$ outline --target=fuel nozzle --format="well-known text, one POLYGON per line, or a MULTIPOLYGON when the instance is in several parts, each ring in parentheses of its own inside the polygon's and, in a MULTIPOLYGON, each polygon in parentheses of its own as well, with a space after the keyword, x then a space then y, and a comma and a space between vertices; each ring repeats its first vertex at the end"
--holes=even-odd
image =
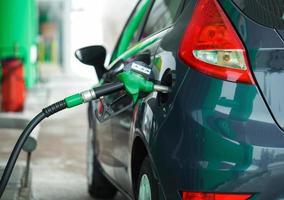
POLYGON ((161 85, 154 84, 154 83, 145 79, 144 76, 133 71, 126 71, 121 73, 117 76, 120 82, 105 84, 101 86, 75 94, 64 99, 65 103, 66 101, 67 108, 69 108, 100 98, 100 97, 108 95, 121 90, 124 89, 126 90, 127 94, 131 96, 134 103, 136 103, 141 92, 148 93, 155 91, 164 93, 168 93, 170 91, 169 87, 161 85))
POLYGON ((111 83, 100 86, 87 90, 84 91, 80 93, 75 94, 64 99, 65 103, 66 101, 67 108, 71 108, 81 104, 86 103, 99 98, 103 96, 105 96, 121 90, 124 88, 124 84, 120 82, 115 82, 117 83, 111 83))
POLYGON ((130 95, 132 98, 134 103, 136 103, 138 99, 140 93, 142 92, 146 93, 150 93, 154 91, 165 93, 167 93, 170 91, 169 87, 155 84, 151 81, 146 80, 142 75, 132 71, 128 71, 118 74, 118 78, 123 84, 129 96, 130 95))
POLYGON ((142 62, 132 62, 125 66, 123 72, 119 73, 117 77, 120 82, 105 84, 101 86, 88 90, 82 92, 71 96, 64 99, 67 105, 67 109, 99 98, 121 90, 125 89, 128 95, 130 95, 132 99, 134 104, 136 103, 141 92, 146 93, 150 93, 154 91, 164 93, 168 93, 170 90, 170 88, 166 86, 155 84, 150 80, 152 75, 151 76, 151 71, 150 67, 142 62))

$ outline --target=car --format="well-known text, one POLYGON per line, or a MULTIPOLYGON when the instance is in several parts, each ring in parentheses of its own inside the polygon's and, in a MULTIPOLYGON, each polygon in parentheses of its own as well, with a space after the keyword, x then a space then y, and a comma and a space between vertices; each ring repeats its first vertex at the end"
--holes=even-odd
POLYGON ((127 199, 149 200, 165 199, 174 200, 244 200, 248 199, 279 200, 284 198, 284 93, 282 89, 284 82, 284 1, 274 0, 269 1, 261 0, 140 0, 131 14, 122 32, 108 64, 104 65, 106 53, 102 46, 93 46, 85 49, 90 59, 83 63, 94 65, 101 83, 108 83, 116 81, 116 74, 129 64, 142 63, 151 69, 151 81, 167 86, 171 89, 169 93, 153 92, 149 94, 142 94, 135 105, 131 104, 131 98, 120 91, 89 104, 88 111, 89 124, 88 155, 88 183, 89 193, 96 198, 113 198, 119 190, 127 199))

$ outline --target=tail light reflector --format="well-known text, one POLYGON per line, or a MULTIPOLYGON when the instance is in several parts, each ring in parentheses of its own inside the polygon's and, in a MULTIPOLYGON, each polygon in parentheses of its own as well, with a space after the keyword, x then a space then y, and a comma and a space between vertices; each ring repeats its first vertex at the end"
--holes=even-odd
POLYGON ((249 69, 249 65, 245 49, 240 39, 226 15, 216 0, 197 0, 197 2, 190 22, 186 30, 180 46, 179 55, 182 60, 191 67, 203 73, 217 78, 234 82, 239 82, 253 84, 254 82, 249 69))
POLYGON ((213 193, 195 192, 183 192, 182 195, 182 200, 248 200, 248 199, 253 196, 250 194, 237 194, 219 193, 213 193))

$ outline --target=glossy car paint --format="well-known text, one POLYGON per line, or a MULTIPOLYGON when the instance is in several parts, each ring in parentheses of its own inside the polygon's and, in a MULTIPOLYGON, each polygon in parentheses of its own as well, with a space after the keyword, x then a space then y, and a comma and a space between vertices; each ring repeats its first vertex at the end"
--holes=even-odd
POLYGON ((158 81, 162 81, 164 74, 170 71, 175 79, 171 93, 166 97, 167 101, 162 101, 161 94, 153 93, 140 100, 134 108, 114 118, 105 124, 100 124, 96 130, 96 152, 104 173, 129 199, 134 197, 135 182, 141 161, 147 154, 150 158, 156 178, 159 182, 159 199, 181 199, 180 190, 238 193, 251 193, 255 195, 252 199, 268 200, 284 198, 284 134, 282 130, 283 105, 281 87, 283 81, 281 67, 283 68, 281 31, 277 32, 272 29, 263 27, 246 17, 231 1, 225 0, 219 1, 238 32, 247 49, 252 70, 258 85, 239 84, 216 79, 198 72, 185 65, 177 56, 179 45, 195 4, 196 0, 187 0, 183 10, 173 26, 161 32, 158 39, 137 49, 137 45, 112 63, 112 68, 117 68, 134 60, 142 61, 153 66, 154 77, 158 81), (102 129, 101 125, 108 129, 102 129))
POLYGON ((284 118, 282 117, 284 113, 283 108, 284 104, 283 97, 284 97, 279 86, 283 84, 283 75, 284 44, 283 39, 281 33, 283 34, 283 30, 278 30, 260 25, 246 17, 236 10, 236 7, 232 3, 224 2, 224 6, 229 13, 234 13, 231 18, 239 32, 246 45, 249 54, 251 65, 253 70, 259 86, 278 124, 283 128, 284 126, 284 118))
MULTIPOLYGON (((112 148, 112 156, 114 161, 113 166, 114 179, 119 182, 122 188, 126 191, 132 191, 131 168, 131 153, 132 149, 129 142, 133 141, 134 137, 133 126, 131 128, 131 120, 134 118, 133 113, 136 108, 134 108, 115 117, 110 120, 111 121, 112 135, 113 139, 112 148)), ((162 37, 169 31, 165 30, 160 33, 144 41, 138 45, 134 46, 131 50, 120 56, 115 62, 119 65, 112 68, 120 67, 121 64, 125 65, 133 60, 142 61, 149 64, 153 61, 155 53, 162 37)), ((131 101, 127 100, 118 106, 127 106, 131 101)), ((115 97, 109 97, 112 99, 115 97)))

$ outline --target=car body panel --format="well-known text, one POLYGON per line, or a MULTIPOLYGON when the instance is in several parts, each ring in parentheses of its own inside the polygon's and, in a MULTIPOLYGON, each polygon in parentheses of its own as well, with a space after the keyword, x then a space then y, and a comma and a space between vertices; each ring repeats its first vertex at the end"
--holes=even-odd
POLYGON ((260 191, 260 188, 265 189, 268 183, 260 181, 266 180, 259 174, 263 173, 269 176, 268 165, 280 162, 283 149, 279 149, 279 146, 283 140, 282 134, 267 110, 261 96, 254 86, 243 85, 217 80, 197 73, 193 69, 189 74, 178 95, 172 110, 166 120, 160 128, 153 146, 153 154, 159 174, 160 179, 167 197, 170 199, 178 199, 180 190, 231 192, 247 192, 252 193, 260 191), (194 92, 197 86, 193 83, 198 83, 198 93, 194 92), (254 107, 259 107, 263 110, 255 110, 254 107), (264 142, 268 140, 271 142, 264 142))
MULTIPOLYGON (((114 169, 115 176, 115 180, 119 180, 123 188, 128 191, 133 191, 131 180, 131 169, 130 165, 131 159, 131 142, 133 137, 133 133, 131 133, 131 123, 133 115, 133 109, 129 109, 129 110, 116 116, 111 119, 112 124, 113 142, 112 146, 113 152, 113 156, 115 160, 114 166, 116 166, 114 169)), ((154 56, 160 41, 161 37, 169 31, 165 30, 160 33, 149 38, 135 46, 125 53, 118 58, 115 62, 119 65, 125 65, 133 61, 142 61, 145 63, 149 62, 153 62, 154 56)), ((117 105, 122 107, 126 106, 131 102, 127 101, 123 104, 117 105)))
MULTIPOLYGON (((113 156, 112 149, 107 147, 112 146, 112 125, 111 121, 106 121, 103 123, 93 123, 96 124, 95 128, 96 130, 94 131, 96 135, 95 140, 95 153, 97 157, 103 171, 110 177, 114 177, 114 169, 113 171, 115 165, 113 156)), ((122 60, 122 56, 118 56, 123 53, 121 52, 127 49, 131 44, 133 38, 138 28, 144 23, 142 19, 143 19, 143 15, 146 15, 147 11, 150 7, 152 2, 151 0, 140 0, 137 4, 128 21, 121 35, 115 50, 112 55, 112 60, 117 59, 117 60, 111 63, 115 64, 117 61, 122 60)), ((95 120, 95 113, 98 105, 94 102, 92 102, 92 108, 94 108, 90 114, 93 116, 92 119, 95 120)), ((139 47, 132 47, 136 50, 135 52, 139 51, 139 47)), ((123 56, 124 57, 128 56, 129 53, 125 53, 123 56)), ((134 50, 130 50, 127 52, 133 52, 134 55, 134 50)), ((142 45, 147 46, 147 42, 142 45)), ((114 65, 109 65, 109 69, 114 65)), ((100 82, 107 81, 108 80, 103 80, 100 82)))
MULTIPOLYGON (((233 193, 250 193, 255 195, 253 199, 270 200, 284 198, 284 135, 282 129, 282 96, 281 89, 282 71, 270 71, 274 61, 277 69, 282 67, 283 62, 281 58, 283 42, 281 37, 284 33, 259 25, 245 16, 231 1, 218 0, 229 17, 246 47, 253 74, 257 81, 256 85, 237 83, 216 79, 201 73, 186 65, 178 56, 179 45, 193 12, 196 0, 187 0, 184 9, 173 26, 144 40, 118 57, 108 68, 114 69, 136 60, 142 61, 152 66, 154 78, 157 82, 162 82, 164 74, 170 70, 175 78, 175 82, 172 86, 172 90, 165 101, 161 103, 160 94, 154 92, 139 100, 134 108, 111 119, 107 126, 111 128, 111 145, 109 149, 112 159, 109 171, 105 171, 121 190, 128 193, 129 198, 133 197, 133 183, 131 171, 131 161, 133 145, 137 139, 142 141, 152 162, 152 166, 160 187, 160 199, 181 199, 180 191, 222 192, 233 193), (263 65, 265 63, 269 63, 269 68, 263 65), (276 59, 277 55, 281 57, 276 59)), ((106 137, 110 137, 109 132, 106 137)))
POLYGON ((257 83, 264 97, 266 102, 271 110, 276 121, 280 127, 284 128, 284 93, 280 92, 281 88, 284 83, 284 42, 278 31, 272 28, 263 26, 263 25, 257 23, 245 15, 230 1, 220 1, 229 15, 245 45, 246 46, 252 70, 257 81, 257 83))

